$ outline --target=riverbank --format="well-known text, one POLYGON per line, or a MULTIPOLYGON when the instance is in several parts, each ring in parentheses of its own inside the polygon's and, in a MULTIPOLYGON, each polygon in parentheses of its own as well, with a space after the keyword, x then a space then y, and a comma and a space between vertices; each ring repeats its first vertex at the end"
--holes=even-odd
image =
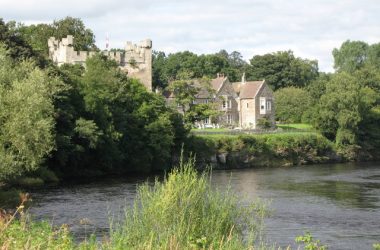
POLYGON ((307 133, 292 133, 274 134, 222 135, 218 134, 200 135, 190 135, 185 146, 186 151, 195 154, 197 159, 197 165, 202 168, 208 165, 212 165, 215 168, 219 169, 261 167, 288 166, 299 165, 344 162, 350 160, 344 158, 334 144, 326 138, 315 132, 307 133))

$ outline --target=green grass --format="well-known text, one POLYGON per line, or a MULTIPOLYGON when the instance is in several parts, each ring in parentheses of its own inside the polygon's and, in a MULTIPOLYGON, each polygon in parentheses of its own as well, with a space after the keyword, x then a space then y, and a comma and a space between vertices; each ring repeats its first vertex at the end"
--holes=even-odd
POLYGON ((289 129, 306 130, 310 130, 314 128, 309 124, 299 123, 294 123, 292 124, 277 124, 277 127, 284 129, 289 129))
POLYGON ((243 205, 238 197, 229 191, 221 192, 211 187, 207 173, 198 174, 194 169, 194 162, 190 161, 173 170, 163 183, 156 181, 153 187, 147 184, 140 187, 133 211, 127 211, 124 224, 112 231, 109 244, 110 249, 249 249, 260 232, 263 218, 266 213, 265 205, 259 202, 243 205), (243 231, 247 237, 243 240, 243 231))
POLYGON ((231 131, 231 129, 225 128, 210 128, 200 129, 194 128, 190 130, 192 131, 191 132, 207 131, 216 132, 227 132, 231 131))

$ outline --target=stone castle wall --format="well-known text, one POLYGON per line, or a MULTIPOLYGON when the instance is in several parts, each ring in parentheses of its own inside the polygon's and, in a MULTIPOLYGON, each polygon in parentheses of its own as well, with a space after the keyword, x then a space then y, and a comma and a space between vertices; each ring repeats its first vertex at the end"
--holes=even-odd
MULTIPOLYGON (((133 45, 131 42, 127 42, 125 48, 125 52, 119 52, 121 51, 113 52, 107 51, 99 52, 116 61, 122 70, 128 73, 129 76, 140 80, 150 92, 152 89, 152 42, 149 38, 133 45)), ((65 63, 74 64, 84 64, 87 58, 92 56, 98 52, 91 51, 75 51, 73 47, 73 36, 69 35, 60 41, 51 36, 48 41, 49 53, 50 58, 59 66, 65 63)))

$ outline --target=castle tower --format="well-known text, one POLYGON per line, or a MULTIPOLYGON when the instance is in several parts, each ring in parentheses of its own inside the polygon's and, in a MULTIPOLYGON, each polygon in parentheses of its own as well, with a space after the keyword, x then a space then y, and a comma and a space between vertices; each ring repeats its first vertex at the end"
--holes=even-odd
MULTIPOLYGON (((116 61, 121 69, 127 73, 129 77, 136 78, 145 86, 148 91, 152 91, 152 42, 149 38, 133 45, 132 42, 127 42, 125 48, 125 52, 114 52, 104 51, 103 54, 116 61)), ((65 63, 72 64, 80 64, 84 65, 87 58, 92 56, 97 53, 93 51, 75 51, 73 47, 73 36, 69 35, 60 41, 51 36, 48 40, 49 56, 58 66, 60 66, 65 63)))

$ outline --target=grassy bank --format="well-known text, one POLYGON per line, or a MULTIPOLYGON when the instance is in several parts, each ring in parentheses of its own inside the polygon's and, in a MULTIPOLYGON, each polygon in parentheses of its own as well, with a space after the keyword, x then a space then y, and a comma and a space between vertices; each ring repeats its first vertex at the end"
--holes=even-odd
POLYGON ((304 132, 300 133, 294 132, 295 133, 273 134, 227 135, 194 135, 189 138, 186 148, 188 152, 194 152, 197 156, 197 162, 203 165, 212 164, 222 168, 246 167, 261 166, 280 166, 322 163, 339 160, 334 148, 334 144, 318 133, 312 132, 304 132))

